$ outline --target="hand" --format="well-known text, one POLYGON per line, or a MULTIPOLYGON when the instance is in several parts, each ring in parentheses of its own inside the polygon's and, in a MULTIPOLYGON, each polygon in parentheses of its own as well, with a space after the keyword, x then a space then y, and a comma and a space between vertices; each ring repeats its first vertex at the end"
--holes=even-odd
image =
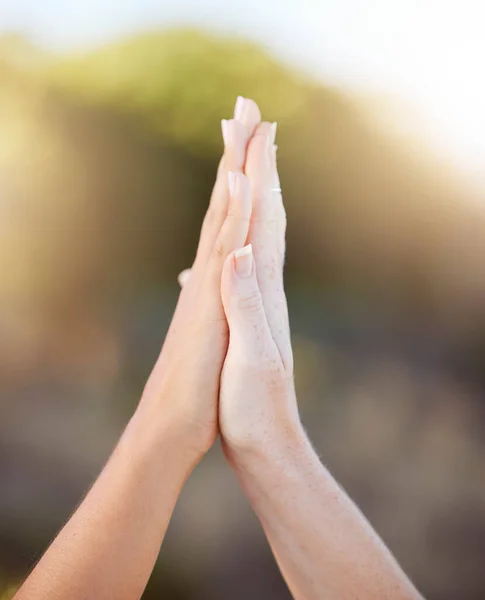
POLYGON ((225 150, 191 274, 183 288, 164 347, 144 391, 140 405, 96 483, 16 595, 17 600, 44 600, 52 597, 76 600, 85 597, 131 599, 141 597, 154 565, 180 491, 195 463, 212 445, 220 425, 225 451, 265 530, 283 574, 295 598, 389 598, 415 600, 421 598, 364 519, 323 466, 301 429, 293 385, 293 367, 287 310, 282 277, 284 250, 285 218, 277 175, 273 127, 267 123, 259 124, 259 110, 253 102, 238 100, 235 120, 223 122, 225 150))
POLYGON ((220 284, 223 265, 228 253, 246 243, 252 207, 249 183, 243 173, 248 143, 260 119, 259 109, 253 102, 240 99, 237 105, 237 120, 223 122, 225 150, 208 212, 204 222, 192 275, 183 290, 163 349, 144 391, 140 404, 105 467, 82 503, 52 544, 16 596, 19 600, 43 600, 50 598, 76 600, 86 598, 129 600, 141 597, 154 565, 178 497, 189 474, 216 437, 218 429, 218 399, 221 371, 228 345, 228 330, 220 295, 220 284))
POLYGON ((276 148, 274 144, 274 127, 264 122, 259 127, 250 143, 246 165, 246 172, 251 185, 253 208, 249 239, 251 245, 230 254, 224 265, 221 288, 223 304, 230 331, 230 342, 221 380, 220 407, 220 427, 226 453, 230 460, 237 462, 247 452, 277 452, 279 447, 287 444, 288 436, 299 437, 301 430, 293 382, 293 363, 287 306, 283 282, 286 220, 276 163, 276 148))
POLYGON ((236 108, 237 119, 222 122, 225 150, 219 169, 212 197, 203 225, 196 257, 191 275, 183 289, 162 351, 145 388, 136 419, 156 423, 164 416, 164 428, 181 433, 199 459, 210 447, 218 434, 218 398, 221 372, 228 345, 228 330, 220 296, 220 282, 224 262, 231 251, 244 245, 247 239, 252 206, 248 180, 243 174, 248 144, 260 120, 260 111, 253 101, 239 98, 236 108))
POLYGON ((229 255, 224 265, 221 287, 222 300, 230 331, 230 341, 221 381, 219 420, 225 453, 264 529, 279 566, 295 600, 318 600, 322 598, 420 600, 419 594, 362 515, 321 463, 301 425, 293 382, 293 365, 287 307, 283 284, 285 217, 276 169, 276 155, 268 140, 268 125, 263 123, 250 143, 246 167, 253 198, 253 210, 249 239, 252 244, 229 255))

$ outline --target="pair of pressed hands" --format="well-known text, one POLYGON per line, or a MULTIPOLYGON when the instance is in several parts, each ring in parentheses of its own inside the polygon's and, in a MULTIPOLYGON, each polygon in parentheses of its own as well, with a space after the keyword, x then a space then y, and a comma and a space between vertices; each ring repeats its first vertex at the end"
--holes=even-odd
POLYGON ((234 119, 222 122, 225 147, 211 201, 203 225, 194 265, 178 277, 183 289, 162 352, 145 388, 142 402, 153 415, 169 415, 170 422, 179 426, 187 446, 200 459, 212 445, 220 431, 227 456, 237 461, 239 452, 261 449, 268 437, 275 440, 281 432, 299 424, 292 382, 293 365, 288 318, 283 282, 286 220, 276 166, 276 124, 262 123, 259 109, 253 101, 242 98, 237 102, 234 119))
POLYGON ((330 599, 374 599, 413 600, 421 598, 371 527, 323 466, 305 434, 299 418, 293 382, 293 361, 283 277, 286 220, 276 166, 275 125, 262 121, 258 106, 251 100, 238 97, 234 119, 222 122, 225 149, 204 223, 193 267, 179 276, 182 290, 167 338, 134 415, 100 477, 17 594, 16 600, 75 600, 88 599, 133 600, 140 598, 153 568, 179 493, 188 476, 220 434, 224 451, 264 529, 287 584, 297 600, 330 599))

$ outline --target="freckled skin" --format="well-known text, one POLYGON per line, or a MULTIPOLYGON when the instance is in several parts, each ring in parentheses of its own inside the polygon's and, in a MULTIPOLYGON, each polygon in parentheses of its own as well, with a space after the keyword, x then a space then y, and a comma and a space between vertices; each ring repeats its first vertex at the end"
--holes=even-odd
POLYGON ((420 596, 366 520, 321 463, 306 435, 300 421, 293 380, 293 362, 287 308, 283 282, 283 249, 286 220, 281 199, 266 192, 271 182, 279 180, 275 174, 276 163, 261 156, 265 150, 256 139, 253 154, 249 154, 246 169, 253 192, 253 212, 268 219, 253 219, 249 235, 254 252, 253 270, 250 277, 240 278, 233 255, 227 259, 223 272, 221 289, 224 308, 230 331, 230 341, 221 379, 219 418, 224 451, 265 531, 280 568, 296 600, 418 600, 420 596))

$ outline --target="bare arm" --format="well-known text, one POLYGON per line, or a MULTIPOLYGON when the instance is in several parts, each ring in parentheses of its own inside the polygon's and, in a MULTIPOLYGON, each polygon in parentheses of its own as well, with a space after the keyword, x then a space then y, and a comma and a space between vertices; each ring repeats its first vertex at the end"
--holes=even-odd
POLYGON ((286 435, 281 445, 269 444, 263 452, 246 451, 228 454, 242 486, 262 524, 281 570, 295 598, 299 600, 321 599, 398 600, 417 600, 420 596, 366 519, 322 464, 302 431, 286 435))
POLYGON ((232 250, 244 244, 247 238, 252 205, 249 183, 243 173, 248 143, 260 119, 259 109, 251 100, 238 101, 239 120, 223 121, 225 149, 208 211, 203 225, 196 257, 189 280, 182 291, 171 326, 159 358, 147 383, 139 406, 108 463, 82 504, 55 540, 16 596, 16 600, 134 600, 141 597, 155 562, 179 493, 190 472, 211 446, 218 433, 218 396, 221 372, 228 345, 228 330, 220 295, 221 272, 225 259, 232 250))
POLYGON ((297 600, 417 600, 420 596, 367 521, 319 460, 301 426, 293 383, 293 361, 285 293, 283 283, 284 241, 286 221, 276 168, 276 152, 255 136, 249 149, 246 170, 253 192, 253 216, 249 238, 252 246, 227 258, 222 277, 222 297, 230 332, 230 342, 221 384, 219 421, 226 455, 263 526, 288 586, 297 600))
POLYGON ((105 468, 79 508, 60 533, 16 596, 15 600, 68 599, 77 600, 87 598, 129 600, 141 597, 154 565, 178 496, 185 481, 197 461, 197 456, 189 447, 180 432, 172 431, 158 419, 150 421, 138 413, 128 427, 105 468))

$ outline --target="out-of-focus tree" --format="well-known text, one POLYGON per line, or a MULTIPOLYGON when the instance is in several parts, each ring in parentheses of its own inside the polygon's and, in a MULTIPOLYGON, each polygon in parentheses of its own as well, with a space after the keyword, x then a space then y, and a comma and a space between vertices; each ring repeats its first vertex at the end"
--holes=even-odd
MULTIPOLYGON (((484 215, 459 199, 464 194, 439 164, 423 160, 424 154, 418 143, 401 144, 360 109, 359 99, 306 79, 280 64, 255 45, 239 39, 210 36, 197 31, 179 30, 137 36, 81 56, 66 57, 54 63, 45 76, 57 87, 92 106, 102 106, 133 118, 143 129, 204 158, 211 174, 220 151, 219 119, 230 112, 237 94, 257 98, 266 117, 280 122, 280 157, 289 215, 289 277, 295 274, 368 304, 376 305, 378 314, 388 313, 388 318, 408 329, 410 321, 447 327, 450 311, 459 317, 454 321, 467 328, 465 313, 479 319, 482 312, 475 302, 477 287, 485 293, 485 277, 474 278, 485 243, 469 252, 470 237, 463 233, 478 221, 483 225, 484 215), (451 252, 461 267, 447 276, 451 252), (457 285, 461 290, 460 298, 452 297, 457 285)), ((191 198, 183 198, 189 208, 191 198)))
POLYGON ((197 31, 183 29, 142 35, 114 44, 80 57, 75 56, 56 62, 49 74, 50 79, 91 103, 107 106, 140 117, 146 128, 207 157, 220 151, 220 136, 217 124, 233 107, 236 95, 257 98, 264 113, 277 121, 297 113, 305 101, 310 85, 303 78, 267 55, 256 45, 237 38, 216 38, 197 31))

